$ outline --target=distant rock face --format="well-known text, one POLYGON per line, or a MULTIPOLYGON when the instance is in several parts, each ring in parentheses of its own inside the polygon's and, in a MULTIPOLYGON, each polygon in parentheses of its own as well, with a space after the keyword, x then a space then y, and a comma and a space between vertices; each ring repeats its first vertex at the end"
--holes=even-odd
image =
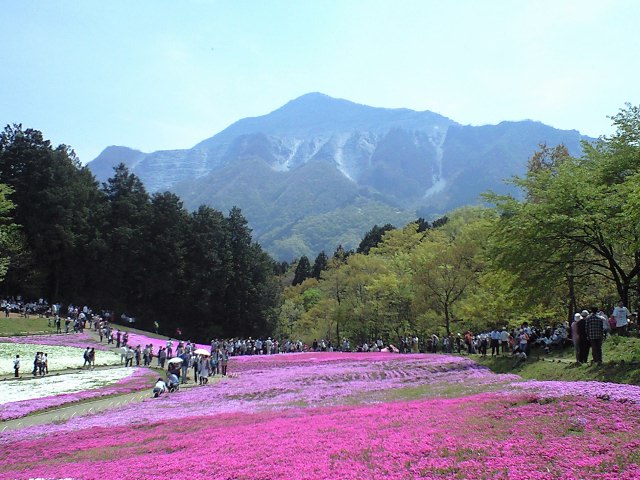
POLYGON ((533 121, 511 122, 479 127, 462 126, 447 118, 431 112, 418 112, 406 109, 380 109, 312 93, 292 101, 268 115, 240 120, 223 131, 187 150, 160 151, 148 154, 122 147, 108 147, 89 166, 99 180, 104 181, 113 173, 113 167, 121 162, 142 179, 149 191, 175 190, 190 209, 206 204, 223 211, 239 205, 254 230, 254 237, 277 258, 289 260, 302 254, 312 256, 321 250, 332 251, 339 244, 352 249, 374 224, 403 224, 420 216, 436 216, 462 205, 480 202, 479 194, 490 189, 500 192, 510 191, 503 180, 525 171, 527 160, 542 142, 552 146, 563 142, 573 154, 579 154, 581 135, 576 131, 562 131, 533 121))

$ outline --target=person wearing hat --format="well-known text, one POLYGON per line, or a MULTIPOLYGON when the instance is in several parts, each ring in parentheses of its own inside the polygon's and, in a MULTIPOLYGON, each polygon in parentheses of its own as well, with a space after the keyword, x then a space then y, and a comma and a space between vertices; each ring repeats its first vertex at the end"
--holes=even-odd
POLYGON ((581 310, 580 318, 577 322, 577 328, 579 348, 579 354, 578 363, 585 363, 588 361, 590 346, 590 342, 587 336, 586 323, 586 319, 589 315, 589 310, 581 310))
POLYGON ((587 336, 589 340, 592 352, 592 358, 594 363, 598 364, 602 364, 602 344, 604 336, 604 332, 602 319, 597 314, 599 310, 595 307, 591 309, 591 313, 585 318, 587 336))
POLYGON ((578 328, 578 322, 581 318, 581 314, 576 312, 570 326, 571 334, 571 339, 572 339, 575 351, 576 362, 580 363, 580 348, 578 328))

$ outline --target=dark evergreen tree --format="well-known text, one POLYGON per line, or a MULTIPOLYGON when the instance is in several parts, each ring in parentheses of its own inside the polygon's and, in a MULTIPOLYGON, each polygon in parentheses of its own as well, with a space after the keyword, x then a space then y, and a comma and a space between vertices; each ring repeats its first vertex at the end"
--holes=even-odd
POLYGON ((247 222, 239 208, 233 206, 226 221, 228 234, 230 255, 229 276, 226 294, 226 331, 236 331, 243 336, 251 334, 251 329, 246 325, 251 313, 250 294, 251 282, 249 274, 252 265, 251 250, 251 230, 247 227, 247 222))
POLYGON ((143 288, 147 273, 144 263, 146 244, 146 224, 149 220, 151 208, 150 198, 140 179, 136 175, 129 173, 128 168, 122 163, 114 168, 114 174, 102 187, 108 201, 108 206, 103 231, 107 247, 103 261, 103 284, 106 297, 111 299, 113 307, 119 312, 130 313, 126 311, 134 309, 144 301, 143 288))
POLYGON ((179 198, 173 193, 166 192, 152 195, 149 216, 144 225, 144 249, 139 260, 144 266, 144 275, 141 285, 141 303, 138 307, 150 315, 143 316, 143 327, 152 327, 154 317, 161 320, 164 325, 168 319, 179 319, 189 307, 182 303, 187 290, 185 265, 186 245, 185 233, 188 229, 190 217, 179 198))
POLYGON ((226 312, 226 305, 228 285, 231 278, 232 258, 230 247, 227 221, 222 213, 207 206, 200 206, 198 210, 192 214, 189 229, 185 232, 186 242, 185 272, 187 273, 187 293, 185 297, 186 302, 189 306, 189 317, 191 321, 191 328, 207 338, 221 337, 227 335, 234 336, 235 332, 230 328, 226 312))
POLYGON ((316 258, 314 262, 313 266, 311 270, 311 277, 315 278, 319 280, 321 275, 321 272, 327 269, 328 263, 328 258, 324 251, 321 251, 316 258))
POLYGON ((379 225, 374 225, 370 231, 366 233, 364 237, 360 243, 356 251, 358 253, 368 254, 371 248, 376 247, 382 240, 383 235, 388 231, 396 229, 391 224, 387 224, 379 228, 379 225))
POLYGON ((311 277, 311 266, 308 257, 302 256, 299 260, 297 264, 292 285, 297 285, 302 283, 306 279, 311 277))
POLYGON ((83 299, 87 284, 92 282, 88 275, 95 266, 88 254, 87 246, 94 242, 98 233, 95 228, 95 218, 99 209, 100 196, 95 179, 86 167, 82 167, 71 149, 64 145, 53 148, 49 140, 45 140, 41 132, 31 129, 23 130, 21 125, 6 126, 0 137, 0 180, 14 189, 10 197, 16 206, 14 219, 21 226, 30 258, 16 265, 9 273, 6 285, 8 291, 29 296, 44 296, 52 300, 68 297, 74 295, 79 301, 83 299))

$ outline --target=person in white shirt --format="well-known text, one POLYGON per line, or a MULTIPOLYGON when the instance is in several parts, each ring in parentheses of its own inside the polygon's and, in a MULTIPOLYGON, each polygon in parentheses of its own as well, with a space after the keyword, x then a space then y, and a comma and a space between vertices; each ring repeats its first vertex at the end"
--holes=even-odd
POLYGON ((167 386, 165 382, 162 378, 158 378, 153 390, 154 398, 156 398, 163 393, 167 392, 167 386))
POLYGON ((626 336, 628 327, 628 318, 630 313, 622 301, 620 301, 613 311, 612 315, 616 320, 616 332, 618 335, 622 335, 626 336))
POLYGON ((16 358, 14 360, 14 370, 15 378, 19 378, 20 360, 20 356, 16 354, 16 358))

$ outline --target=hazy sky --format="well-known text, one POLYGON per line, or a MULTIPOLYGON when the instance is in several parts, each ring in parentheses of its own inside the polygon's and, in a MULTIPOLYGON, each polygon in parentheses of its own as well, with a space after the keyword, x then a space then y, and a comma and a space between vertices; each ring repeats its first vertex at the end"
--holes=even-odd
POLYGON ((541 0, 387 0, 289 0, 169 1, 153 0, 0 0, 0 123, 19 123, 42 131, 47 139, 72 146, 85 164, 110 145, 123 145, 147 151, 190 147, 244 117, 264 115, 302 94, 315 91, 373 106, 435 111, 463 124, 479 125, 507 120, 535 119, 562 129, 575 129, 592 136, 612 133, 609 118, 628 102, 640 105, 640 0, 541 0))

